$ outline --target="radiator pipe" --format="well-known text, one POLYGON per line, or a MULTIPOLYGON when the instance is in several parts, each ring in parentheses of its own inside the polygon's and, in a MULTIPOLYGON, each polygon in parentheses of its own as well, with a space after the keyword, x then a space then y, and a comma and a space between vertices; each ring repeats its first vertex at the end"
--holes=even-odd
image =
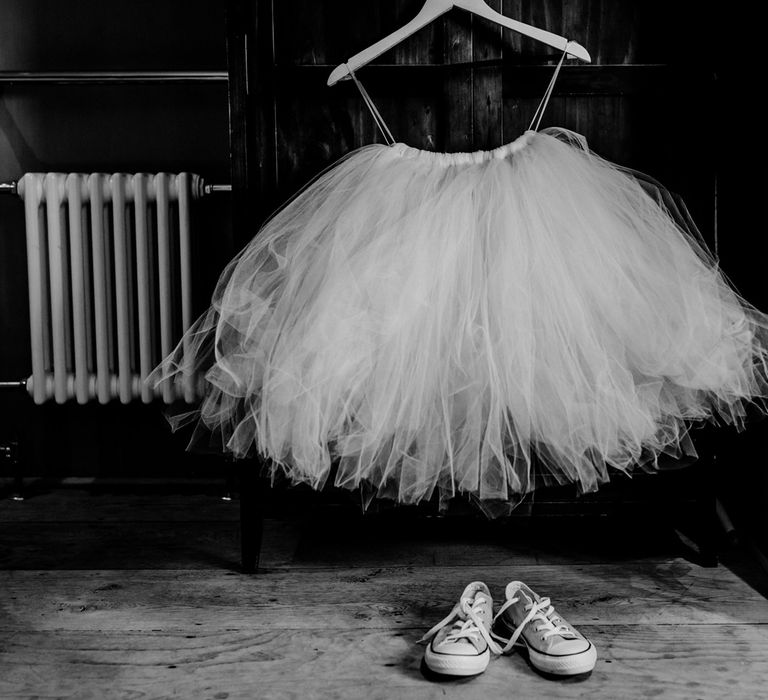
MULTIPOLYGON (((202 194, 207 195, 225 192, 232 192, 232 184, 208 184, 203 182, 200 191, 202 194)), ((12 180, 13 181, 0 182, 0 194, 17 195, 18 181, 12 180)))
POLYGON ((0 71, 0 84, 5 83, 81 84, 114 84, 137 83, 154 83, 221 82, 228 82, 228 71, 67 71, 45 72, 15 71, 0 71))
POLYGON ((0 390, 11 390, 26 389, 27 385, 27 380, 25 379, 18 380, 0 381, 0 390))
POLYGON ((209 194, 221 192, 232 192, 232 184, 203 184, 203 190, 204 194, 208 195, 209 194))

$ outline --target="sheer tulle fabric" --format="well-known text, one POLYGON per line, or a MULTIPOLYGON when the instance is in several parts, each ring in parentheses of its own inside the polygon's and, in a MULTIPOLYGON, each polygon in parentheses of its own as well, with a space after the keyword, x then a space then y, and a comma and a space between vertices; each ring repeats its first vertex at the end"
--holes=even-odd
POLYGON ((398 144, 365 146, 339 161, 279 211, 224 270, 209 308, 149 379, 156 384, 205 374, 206 394, 199 407, 173 418, 174 425, 198 419, 198 430, 220 436, 222 448, 240 457, 260 453, 274 471, 319 489, 333 472, 336 484, 411 504, 436 495, 444 502, 460 491, 487 502, 513 502, 542 483, 574 483, 589 492, 608 479, 609 469, 655 468, 659 455, 696 454, 687 433, 693 421, 710 420, 743 426, 746 403, 766 397, 768 319, 741 299, 719 271, 684 211, 665 190, 641 175, 618 168, 589 151, 583 138, 564 129, 528 132, 503 148, 474 154, 437 154, 398 144))

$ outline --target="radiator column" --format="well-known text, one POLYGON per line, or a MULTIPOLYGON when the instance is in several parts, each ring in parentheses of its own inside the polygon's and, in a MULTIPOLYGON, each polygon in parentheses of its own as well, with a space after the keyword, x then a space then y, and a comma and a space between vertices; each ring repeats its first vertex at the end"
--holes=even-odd
POLYGON ((90 375, 89 360, 89 340, 88 336, 89 318, 87 307, 87 300, 89 296, 89 285, 87 243, 84 239, 87 229, 83 221, 84 210, 83 205, 83 196, 87 193, 85 179, 80 174, 72 173, 66 177, 65 186, 69 206, 70 260, 72 296, 72 315, 74 350, 75 396, 78 403, 84 404, 90 401, 89 379, 90 375))
POLYGON ((187 377, 175 384, 167 380, 156 390, 145 381, 156 363, 173 351, 177 333, 190 328, 192 321, 192 288, 190 202, 204 192, 199 176, 188 173, 175 174, 27 173, 18 183, 17 191, 24 201, 26 221, 32 373, 26 385, 37 405, 53 398, 58 404, 73 399, 82 404, 95 399, 104 404, 117 398, 124 404, 139 398, 147 404, 159 395, 166 404, 182 398, 191 404, 201 393, 202 377, 187 377))
POLYGON ((26 232, 30 325, 30 336, 32 367, 32 375, 27 384, 35 404, 43 404, 48 398, 46 370, 50 367, 49 360, 49 342, 48 329, 50 328, 47 307, 47 257, 45 249, 46 243, 43 233, 45 229, 43 203, 43 175, 38 173, 27 173, 18 182, 18 193, 24 199, 26 232))

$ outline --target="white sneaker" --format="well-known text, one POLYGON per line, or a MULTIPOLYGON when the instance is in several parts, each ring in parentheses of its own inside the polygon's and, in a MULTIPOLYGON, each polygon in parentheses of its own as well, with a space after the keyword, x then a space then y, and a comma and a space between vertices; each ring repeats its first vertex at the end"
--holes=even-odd
POLYGON ((503 643, 502 653, 506 653, 516 645, 527 647, 531 663, 542 672, 562 676, 586 673, 594 668, 597 656, 595 646, 557 613, 547 597, 541 598, 521 581, 511 581, 506 588, 506 600, 493 620, 492 637, 503 643))
POLYGON ((491 657, 491 649, 498 650, 490 635, 492 615, 492 597, 486 584, 479 582, 473 582, 466 587, 460 599, 449 615, 428 631, 420 641, 431 640, 425 651, 424 662, 431 671, 439 674, 457 676, 469 676, 479 674, 486 670, 491 657))

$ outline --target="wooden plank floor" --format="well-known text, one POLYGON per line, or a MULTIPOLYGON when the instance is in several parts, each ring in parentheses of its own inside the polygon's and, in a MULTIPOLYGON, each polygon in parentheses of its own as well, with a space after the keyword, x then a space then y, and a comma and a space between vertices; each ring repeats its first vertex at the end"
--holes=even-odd
POLYGON ((300 518, 268 520, 262 572, 253 577, 238 574, 237 505, 209 495, 96 495, 70 489, 39 495, 23 503, 0 501, 0 698, 336 698, 609 698, 768 698, 768 580, 744 552, 734 551, 718 569, 703 569, 684 558, 679 543, 669 532, 641 523, 600 519, 513 521, 509 526, 464 520, 400 518, 395 514, 362 517, 328 506, 318 506, 300 518), (539 676, 519 654, 494 660, 485 674, 475 679, 439 682, 423 677, 419 636, 448 612, 466 583, 482 578, 500 598, 505 582, 519 578, 552 599, 557 608, 597 644, 598 664, 589 677, 555 682, 539 676))

